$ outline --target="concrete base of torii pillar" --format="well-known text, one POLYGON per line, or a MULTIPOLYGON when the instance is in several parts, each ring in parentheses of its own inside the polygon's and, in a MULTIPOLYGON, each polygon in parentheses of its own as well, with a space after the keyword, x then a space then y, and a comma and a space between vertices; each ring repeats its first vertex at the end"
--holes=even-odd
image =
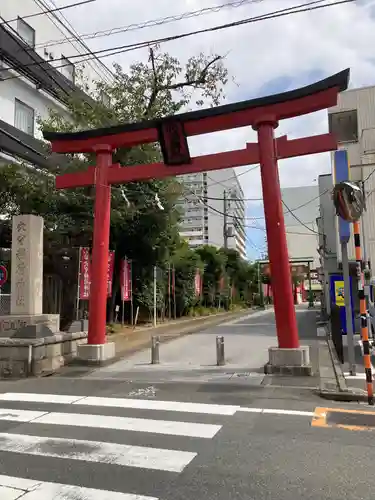
POLYGON ((287 348, 287 349, 276 347, 269 348, 269 361, 264 368, 264 372, 267 374, 292 375, 297 376, 312 376, 312 367, 310 361, 310 346, 301 346, 297 348, 287 348))
POLYGON ((112 360, 115 356, 115 343, 113 342, 102 344, 83 344, 78 346, 77 359, 80 363, 90 365, 101 365, 112 360))

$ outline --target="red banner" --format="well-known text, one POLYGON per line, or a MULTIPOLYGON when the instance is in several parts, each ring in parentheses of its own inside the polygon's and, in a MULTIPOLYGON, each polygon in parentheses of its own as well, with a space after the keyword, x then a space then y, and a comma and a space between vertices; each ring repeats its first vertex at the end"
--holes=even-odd
POLYGON ((196 271, 194 285, 195 283, 195 292, 196 296, 201 296, 202 292, 202 279, 199 268, 196 271))
POLYGON ((88 300, 90 296, 91 271, 90 253, 89 248, 80 248, 80 268, 79 291, 79 300, 88 300))
MULTIPOLYGON (((80 268, 79 279, 79 300, 89 300, 90 296, 90 292, 91 278, 92 267, 90 253, 90 249, 85 247, 80 249, 80 263, 79 270, 80 268)), ((107 280, 107 295, 110 297, 112 293, 112 284, 114 268, 114 252, 110 250, 109 255, 108 263, 107 280)))
POLYGON ((109 251, 108 263, 107 274, 107 296, 111 298, 112 292, 113 273, 114 271, 114 264, 115 258, 114 260, 115 252, 113 251, 109 251))
POLYGON ((130 262, 126 259, 122 259, 121 262, 120 278, 121 298, 122 301, 127 301, 131 300, 132 287, 131 276, 131 266, 130 262))

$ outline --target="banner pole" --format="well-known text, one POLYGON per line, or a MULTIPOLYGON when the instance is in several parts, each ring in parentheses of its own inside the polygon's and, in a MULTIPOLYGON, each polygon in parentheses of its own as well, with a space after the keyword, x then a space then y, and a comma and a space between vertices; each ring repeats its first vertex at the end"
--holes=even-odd
POLYGON ((80 298, 80 287, 81 267, 81 247, 79 247, 78 252, 78 264, 77 283, 77 288, 76 307, 76 319, 78 322, 79 318, 79 314, 80 298))
POLYGON ((174 318, 176 321, 177 313, 176 294, 176 273, 174 265, 173 264, 172 273, 172 283, 173 293, 174 311, 174 318))
POLYGON ((129 268, 130 270, 130 288, 131 296, 130 294, 131 304, 131 323, 132 327, 134 323, 134 318, 133 299, 133 260, 129 260, 130 264, 129 268))
POLYGON ((122 312, 122 326, 124 326, 124 314, 125 316, 124 307, 124 302, 125 304, 124 298, 125 300, 124 293, 125 280, 126 272, 127 260, 126 257, 123 261, 122 278, 121 288, 121 292, 122 312))
POLYGON ((171 293, 171 266, 169 262, 168 267, 168 305, 169 319, 170 321, 172 316, 171 305, 171 298, 172 300, 171 293))

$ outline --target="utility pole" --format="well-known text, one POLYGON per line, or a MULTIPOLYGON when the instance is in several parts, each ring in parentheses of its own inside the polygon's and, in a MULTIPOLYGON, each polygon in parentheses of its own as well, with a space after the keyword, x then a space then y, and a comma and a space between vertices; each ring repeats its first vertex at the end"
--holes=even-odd
POLYGON ((223 195, 223 199, 224 207, 223 212, 224 216, 223 229, 224 245, 224 249, 228 249, 228 236, 227 217, 228 219, 227 212, 227 208, 228 210, 227 203, 227 195, 226 190, 224 190, 223 195))
POLYGON ((363 244, 362 246, 363 250, 364 272, 364 288, 366 304, 367 312, 367 323, 369 335, 373 340, 373 336, 372 321, 370 311, 370 287, 371 275, 370 262, 367 255, 367 242, 365 230, 365 212, 367 212, 366 195, 365 184, 362 180, 362 188, 364 203, 364 210, 361 217, 362 239, 363 244))
POLYGON ((264 308, 264 304, 263 289, 261 279, 260 267, 260 263, 258 260, 258 287, 260 306, 262 308, 264 308))

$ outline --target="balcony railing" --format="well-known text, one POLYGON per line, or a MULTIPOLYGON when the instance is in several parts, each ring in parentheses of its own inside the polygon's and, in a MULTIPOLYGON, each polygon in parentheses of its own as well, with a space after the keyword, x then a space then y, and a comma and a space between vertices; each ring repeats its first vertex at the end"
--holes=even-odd
MULTIPOLYGON (((92 101, 92 99, 40 56, 28 45, 24 42, 14 33, 4 25, 0 25, 0 59, 21 75, 33 82, 40 89, 42 89, 60 101, 66 103, 70 95, 74 92, 78 97, 88 101, 92 101)), ((4 73, 4 69, 0 69, 0 83, 4 73)))
POLYGON ((19 158, 31 164, 41 168, 48 169, 54 166, 61 165, 67 161, 65 155, 50 154, 47 144, 1 120, 0 121, 0 150, 6 153, 19 158))

